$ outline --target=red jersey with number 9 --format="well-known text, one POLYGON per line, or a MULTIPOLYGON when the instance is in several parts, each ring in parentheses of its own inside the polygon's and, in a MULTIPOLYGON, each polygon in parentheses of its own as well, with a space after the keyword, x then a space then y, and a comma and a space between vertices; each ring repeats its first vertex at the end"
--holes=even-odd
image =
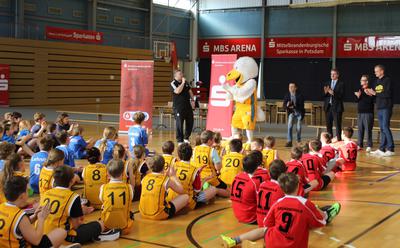
POLYGON ((357 149, 357 145, 356 143, 352 141, 347 141, 349 142, 345 142, 339 149, 339 157, 343 159, 344 160, 344 164, 342 164, 342 170, 345 171, 353 171, 356 169, 357 149))
POLYGON ((234 180, 231 187, 231 194, 230 198, 232 202, 232 206, 234 214, 239 222, 248 223, 252 223, 256 222, 257 218, 256 212, 257 208, 257 195, 259 187, 261 182, 249 174, 242 172, 237 175, 234 180))
POLYGON ((271 179, 271 181, 266 181, 261 184, 259 190, 257 197, 257 222, 259 227, 263 227, 264 225, 264 220, 267 215, 269 210, 275 202, 281 198, 285 196, 285 195, 281 188, 276 180, 271 179))
POLYGON ((327 224, 324 218, 311 201, 299 196, 292 196, 286 195, 286 196, 278 200, 271 208, 264 222, 264 226, 268 228, 265 235, 265 246, 269 248, 307 248, 308 244, 309 230, 315 228, 321 227, 327 224))

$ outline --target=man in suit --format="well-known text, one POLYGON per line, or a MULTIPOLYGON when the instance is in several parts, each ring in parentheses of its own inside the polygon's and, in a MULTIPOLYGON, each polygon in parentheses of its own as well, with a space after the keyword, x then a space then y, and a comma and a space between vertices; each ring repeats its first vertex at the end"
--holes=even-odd
POLYGON ((344 88, 344 83, 341 81, 339 81, 339 71, 336 69, 332 69, 330 73, 331 73, 331 80, 325 83, 323 88, 324 92, 324 109, 326 116, 326 125, 327 131, 333 138, 333 132, 332 128, 333 126, 333 122, 335 122, 336 128, 336 137, 339 142, 341 140, 342 118, 342 114, 344 110, 343 102, 344 88))
POLYGON ((288 114, 288 127, 287 140, 286 147, 292 147, 292 131, 294 120, 297 120, 296 130, 297 134, 297 142, 301 142, 301 131, 302 121, 304 117, 305 112, 304 105, 304 98, 302 94, 298 92, 297 84, 294 82, 289 83, 289 92, 285 95, 284 100, 284 106, 288 114))

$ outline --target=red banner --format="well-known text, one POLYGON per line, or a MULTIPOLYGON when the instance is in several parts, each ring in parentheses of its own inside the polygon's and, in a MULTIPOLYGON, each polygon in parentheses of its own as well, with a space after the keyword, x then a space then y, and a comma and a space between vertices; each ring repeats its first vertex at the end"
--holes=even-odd
POLYGON ((303 57, 307 58, 309 57, 326 58, 330 58, 332 55, 332 38, 326 37, 316 37, 312 38, 308 37, 299 37, 283 38, 277 37, 279 38, 268 38, 266 41, 266 58, 282 58, 303 57))
POLYGON ((198 56, 201 58, 210 58, 212 54, 237 54, 239 57, 244 56, 248 56, 252 57, 259 58, 261 54, 261 38, 230 38, 228 39, 200 39, 198 42, 198 56))
POLYGON ((132 60, 122 60, 121 65, 121 85, 120 108, 120 122, 119 131, 127 133, 129 127, 133 125, 133 115, 138 111, 143 112, 146 118, 143 124, 147 129, 152 129, 152 115, 153 93, 153 81, 154 61, 132 60))
POLYGON ((176 42, 174 40, 171 45, 171 59, 173 70, 179 69, 178 68, 178 62, 176 46, 176 42))
POLYGON ((4 106, 8 106, 9 104, 9 93, 8 89, 10 76, 10 70, 9 65, 1 64, 0 65, 0 105, 4 106))
MULTIPOLYGON (((223 137, 231 137, 231 122, 233 110, 233 102, 227 99, 227 95, 226 91, 221 87, 226 81, 226 74, 232 69, 235 62, 237 58, 237 54, 231 54, 227 55, 212 55, 211 60, 211 72, 210 89, 208 109, 206 129, 211 131, 220 132, 223 137)), ((233 85, 234 81, 228 82, 233 85)))
POLYGON ((102 43, 103 41, 103 33, 101 32, 86 30, 67 29, 56 27, 46 26, 46 35, 47 39, 53 39, 71 41, 83 42, 92 43, 102 43))
POLYGON ((338 46, 337 53, 338 57, 345 58, 350 58, 348 57, 357 58, 379 58, 383 57, 392 58, 396 58, 400 57, 400 36, 369 36, 365 37, 338 37, 338 46))

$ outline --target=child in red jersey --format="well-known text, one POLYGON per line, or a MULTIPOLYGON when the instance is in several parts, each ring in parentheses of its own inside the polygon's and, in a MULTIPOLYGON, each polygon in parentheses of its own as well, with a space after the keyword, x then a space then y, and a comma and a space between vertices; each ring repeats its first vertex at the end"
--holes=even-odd
POLYGON ((285 173, 286 169, 285 163, 281 160, 274 160, 270 165, 269 172, 271 179, 263 182, 260 186, 259 191, 257 195, 257 222, 259 227, 263 227, 264 218, 267 216, 269 210, 274 203, 279 199, 285 196, 285 195, 281 189, 277 180, 281 174, 285 173))
POLYGON ((353 128, 349 127, 345 127, 342 131, 342 139, 343 141, 337 144, 337 148, 339 152, 339 157, 337 160, 337 164, 339 164, 342 170, 345 171, 354 171, 356 168, 357 150, 357 144, 351 139, 354 133, 353 128))
POLYGON ((326 162, 319 153, 321 146, 321 142, 318 140, 311 140, 309 143, 309 153, 304 154, 304 149, 303 151, 302 162, 308 176, 309 181, 317 180, 318 186, 312 190, 317 191, 325 189, 330 182, 334 179, 335 173, 330 170, 333 168, 326 168, 325 166, 326 162))
POLYGON ((327 161, 329 161, 335 158, 336 156, 337 151, 336 150, 331 144, 332 143, 331 139, 331 135, 327 132, 322 132, 320 137, 320 141, 322 146, 320 152, 326 160, 327 161))
POLYGON ((258 166, 253 175, 253 178, 259 181, 259 184, 263 183, 262 182, 270 180, 270 178, 269 171, 263 167, 263 153, 257 150, 254 150, 249 153, 250 154, 254 154, 255 157, 256 155, 258 166))
POLYGON ((234 247, 242 243, 259 240, 264 237, 266 247, 271 248, 307 248, 309 232, 312 229, 322 227, 329 223, 337 216, 340 211, 340 203, 335 203, 331 206, 324 207, 324 211, 318 209, 311 201, 296 195, 298 191, 299 179, 295 174, 291 173, 281 175, 278 179, 279 184, 285 196, 277 201, 270 209, 264 221, 264 227, 255 229, 239 236, 233 238, 221 235, 225 247, 234 247))
POLYGON ((259 187, 261 182, 253 177, 254 173, 259 165, 259 158, 255 152, 252 152, 243 158, 243 172, 239 173, 235 178, 232 184, 231 190, 231 194, 230 198, 232 202, 232 206, 235 217, 237 218, 239 222, 255 224, 257 220, 256 210, 257 208, 257 195, 259 187))

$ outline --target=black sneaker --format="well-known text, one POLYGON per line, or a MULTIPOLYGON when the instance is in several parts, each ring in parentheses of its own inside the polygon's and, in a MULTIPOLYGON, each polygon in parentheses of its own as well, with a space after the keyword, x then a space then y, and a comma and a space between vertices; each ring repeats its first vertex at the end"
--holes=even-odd
POLYGON ((287 142, 285 145, 285 147, 292 147, 292 142, 290 141, 291 142, 287 142))
POLYGON ((97 241, 101 241, 99 242, 106 241, 114 241, 118 239, 120 237, 121 229, 111 229, 111 230, 104 232, 101 233, 96 240, 97 241))

